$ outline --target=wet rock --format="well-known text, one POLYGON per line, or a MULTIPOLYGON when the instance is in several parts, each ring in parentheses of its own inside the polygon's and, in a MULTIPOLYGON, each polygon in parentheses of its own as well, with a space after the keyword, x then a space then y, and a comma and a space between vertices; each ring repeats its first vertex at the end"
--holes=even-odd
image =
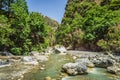
POLYGON ((40 70, 44 70, 45 68, 44 67, 40 67, 40 70))
POLYGON ((87 63, 87 67, 91 68, 95 67, 95 66, 91 61, 88 65, 87 63))
POLYGON ((64 71, 70 75, 75 75, 82 74, 86 74, 87 73, 87 69, 86 65, 85 65, 81 63, 67 63, 65 64, 64 64, 62 68, 64 71))
POLYGON ((109 73, 116 74, 120 74, 120 64, 119 63, 113 66, 108 67, 107 70, 109 73))
POLYGON ((48 76, 44 78, 46 79, 44 80, 52 80, 52 78, 48 76))

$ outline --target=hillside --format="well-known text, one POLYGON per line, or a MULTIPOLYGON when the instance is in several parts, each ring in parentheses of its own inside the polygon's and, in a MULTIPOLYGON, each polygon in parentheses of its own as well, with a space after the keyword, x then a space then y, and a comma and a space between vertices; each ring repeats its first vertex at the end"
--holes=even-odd
POLYGON ((113 52, 113 47, 115 48, 114 51, 119 45, 120 47, 120 39, 117 39, 120 34, 118 36, 117 31, 115 31, 113 30, 118 30, 120 31, 117 26, 120 21, 120 0, 68 0, 67 4, 65 9, 66 9, 62 22, 61 26, 58 30, 58 32, 56 36, 60 39, 57 40, 58 43, 66 46, 67 47, 71 47, 71 49, 86 50, 98 51, 101 50, 112 50, 113 52), (112 29, 114 32, 112 33, 111 31, 112 29), (114 28, 115 27, 117 28, 114 28))
POLYGON ((56 30, 57 26, 58 28, 60 24, 55 20, 52 19, 47 16, 44 17, 45 19, 46 24, 55 28, 56 30))

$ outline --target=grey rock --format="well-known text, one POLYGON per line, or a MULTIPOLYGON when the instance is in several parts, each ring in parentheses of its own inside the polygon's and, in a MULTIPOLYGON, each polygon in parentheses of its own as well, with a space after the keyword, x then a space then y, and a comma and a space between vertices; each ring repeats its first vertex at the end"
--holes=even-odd
POLYGON ((54 48, 56 53, 66 53, 67 50, 66 49, 64 46, 56 45, 54 48))
POLYGON ((94 64, 87 58, 80 58, 82 59, 77 59, 75 62, 81 63, 87 66, 88 67, 92 67, 90 68, 94 67, 94 64))
POLYGON ((101 55, 97 55, 93 58, 89 58, 89 60, 93 63, 95 63, 93 64, 97 67, 106 68, 110 66, 113 66, 115 64, 115 60, 111 59, 108 55, 99 54, 101 55))
POLYGON ((109 73, 116 74, 120 74, 120 64, 118 62, 118 65, 111 66, 107 68, 107 70, 109 73))
POLYGON ((81 63, 67 63, 65 64, 64 64, 62 68, 64 71, 65 72, 69 74, 69 75, 73 75, 84 74, 88 73, 87 70, 87 69, 86 65, 85 65, 81 63))
POLYGON ((10 63, 9 60, 4 60, 0 59, 0 66, 3 65, 9 64, 10 63))
POLYGON ((0 52, 0 56, 12 56, 14 55, 9 52, 5 51, 4 52, 0 52))
POLYGON ((22 59, 23 62, 28 62, 35 61, 35 59, 31 56, 26 56, 22 57, 22 59))

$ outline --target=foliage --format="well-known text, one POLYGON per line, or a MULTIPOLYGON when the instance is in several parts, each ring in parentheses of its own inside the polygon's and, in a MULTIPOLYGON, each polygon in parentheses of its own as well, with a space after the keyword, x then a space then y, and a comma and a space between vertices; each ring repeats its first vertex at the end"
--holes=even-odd
POLYGON ((74 50, 75 48, 80 46, 73 46, 76 45, 93 45, 97 46, 97 43, 100 47, 102 46, 104 50, 109 50, 112 48, 109 48, 108 44, 107 46, 108 42, 104 41, 104 39, 109 36, 106 36, 106 35, 111 27, 116 25, 120 20, 119 2, 120 0, 103 0, 99 1, 99 4, 97 3, 98 1, 96 0, 69 0, 66 7, 66 11, 63 18, 61 27, 58 28, 57 38, 60 38, 57 41, 57 43, 60 43, 66 46, 72 45, 74 50), (77 32, 79 33, 76 32, 79 31, 81 32, 77 32), (114 5, 116 6, 111 6, 114 5), (73 33, 78 33, 76 34, 73 33), (109 49, 107 49, 108 47, 109 49), (82 37, 79 37, 80 36, 82 37))
MULTIPOLYGON (((44 50, 47 46, 51 46, 53 45, 55 41, 54 32, 55 29, 49 25, 45 23, 45 17, 40 14, 41 13, 33 12, 28 12, 28 9, 27 4, 25 0, 2 0, 4 1, 0 1, 1 2, 0 5, 0 21, 0 51, 5 51, 5 50, 17 55, 27 55, 30 51, 35 50, 40 51, 44 50), (9 13, 10 13, 9 16, 5 15, 9 13)), ((52 22, 51 23, 52 25, 52 22)))
POLYGON ((118 25, 117 27, 113 27, 109 28, 109 30, 107 34, 106 33, 106 38, 103 40, 104 39, 100 40, 99 39, 98 46, 102 47, 105 51, 110 51, 119 53, 120 51, 120 28, 118 25))
POLYGON ((11 38, 9 38, 13 30, 11 28, 9 22, 8 24, 8 20, 4 15, 0 15, 0 50, 5 50, 11 45, 12 45, 13 42, 9 39, 11 38))

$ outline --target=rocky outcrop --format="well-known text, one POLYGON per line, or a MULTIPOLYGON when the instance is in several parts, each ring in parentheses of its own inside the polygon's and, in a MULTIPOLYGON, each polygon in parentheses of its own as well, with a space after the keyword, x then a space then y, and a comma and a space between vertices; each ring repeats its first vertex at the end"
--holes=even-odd
POLYGON ((82 51, 76 51, 78 52, 74 51, 69 51, 68 55, 70 55, 75 61, 75 63, 69 63, 62 66, 64 67, 62 67, 64 71, 65 72, 71 75, 78 75, 78 71, 79 72, 78 70, 77 72, 76 65, 79 63, 87 67, 88 68, 92 68, 97 67, 102 68, 106 68, 109 73, 118 74, 120 74, 120 57, 119 56, 111 55, 106 55, 102 53, 97 54, 99 53, 86 52, 82 51))
POLYGON ((106 68, 110 66, 113 66, 114 62, 112 59, 106 58, 103 58, 99 59, 93 59, 93 61, 92 61, 95 65, 97 67, 106 68))
POLYGON ((107 70, 109 73, 116 74, 120 74, 120 64, 118 64, 120 63, 116 64, 113 66, 108 67, 107 70))
POLYGON ((87 66, 87 67, 91 67, 91 68, 95 66, 88 58, 80 58, 82 59, 77 59, 75 62, 81 63, 87 66))
POLYGON ((64 46, 56 45, 54 48, 56 53, 66 53, 67 50, 66 49, 64 46))
POLYGON ((87 69, 86 65, 85 65, 81 63, 68 63, 64 64, 62 68, 64 72, 68 73, 70 75, 75 75, 82 74, 86 74, 87 73, 87 69))

